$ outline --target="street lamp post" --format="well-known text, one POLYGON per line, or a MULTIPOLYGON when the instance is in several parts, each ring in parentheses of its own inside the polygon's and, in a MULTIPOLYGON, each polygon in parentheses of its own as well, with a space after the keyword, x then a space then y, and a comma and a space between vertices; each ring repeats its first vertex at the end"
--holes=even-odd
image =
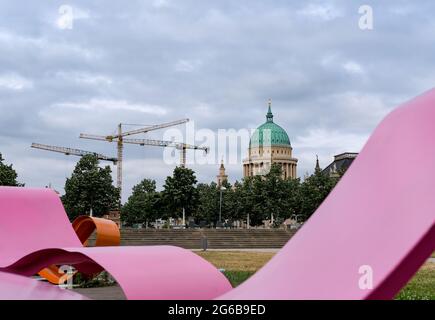
POLYGON ((184 230, 186 226, 185 215, 185 209, 183 206, 182 215, 182 227, 184 230))
POLYGON ((220 201, 219 216, 219 220, 220 224, 222 220, 222 194, 223 190, 227 190, 226 189, 225 187, 220 187, 220 201))

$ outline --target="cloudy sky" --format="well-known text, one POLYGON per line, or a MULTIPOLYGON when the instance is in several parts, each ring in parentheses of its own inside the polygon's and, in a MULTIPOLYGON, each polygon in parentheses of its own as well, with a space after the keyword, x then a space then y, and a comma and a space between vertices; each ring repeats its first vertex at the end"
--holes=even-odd
MULTIPOLYGON (((33 187, 45 186, 50 183, 62 193, 65 179, 70 175, 77 158, 31 149, 30 144, 34 142, 85 149, 116 156, 115 144, 78 139, 79 133, 114 134, 118 123, 154 124, 187 117, 195 121, 195 129, 251 129, 264 122, 268 99, 272 98, 275 121, 287 130, 299 163, 298 172, 300 176, 313 170, 317 153, 323 167, 331 162, 333 155, 346 151, 359 151, 378 122, 395 106, 434 86, 435 80, 435 23, 432 18, 435 8, 434 1, 345 1, 234 0, 204 1, 183 0, 115 1, 19 1, 6 0, 0 2, 0 151, 8 163, 13 163, 19 174, 19 180, 33 187), (373 6, 374 30, 361 30, 358 24, 360 17, 358 10, 364 4, 373 6), (72 8, 72 26, 70 22, 68 8, 72 8)), ((131 187, 145 177, 157 179, 159 187, 175 166, 163 162, 163 149, 128 145, 125 149, 124 176, 124 198, 128 197, 131 187)), ((209 182, 216 177, 218 165, 191 165, 201 182, 209 182)), ((227 166, 231 182, 242 177, 242 167, 240 163, 227 166)), ((157 131, 147 136, 160 139, 165 132, 157 131)))

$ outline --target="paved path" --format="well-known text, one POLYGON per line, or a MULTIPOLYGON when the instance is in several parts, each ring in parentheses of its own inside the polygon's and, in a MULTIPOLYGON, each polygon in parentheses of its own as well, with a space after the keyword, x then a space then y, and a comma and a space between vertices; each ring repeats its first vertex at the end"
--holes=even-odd
MULTIPOLYGON (((207 249, 207 251, 213 252, 217 251, 218 252, 241 252, 268 252, 275 253, 281 250, 282 249, 275 249, 267 248, 261 249, 262 248, 258 249, 207 249)), ((196 252, 200 252, 204 250, 198 249, 193 249, 192 251, 196 252)))
POLYGON ((126 299, 122 290, 119 286, 109 286, 111 287, 89 288, 79 288, 72 290, 87 297, 94 300, 126 300, 126 299))

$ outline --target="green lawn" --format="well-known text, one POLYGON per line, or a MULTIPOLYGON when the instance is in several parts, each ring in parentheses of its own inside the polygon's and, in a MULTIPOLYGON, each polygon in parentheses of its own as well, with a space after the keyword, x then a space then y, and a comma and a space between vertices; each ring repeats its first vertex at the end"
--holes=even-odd
POLYGON ((401 300, 435 300, 435 263, 426 263, 413 278, 402 290, 397 296, 396 299, 401 300))
MULTIPOLYGON (((200 252, 198 254, 209 261, 217 267, 225 269, 224 273, 234 287, 238 286, 252 275, 268 261, 274 255, 270 253, 236 252, 212 251, 200 252)), ((399 300, 435 300, 435 263, 428 262, 416 274, 413 278, 402 290, 395 298, 399 300)), ((435 252, 432 256, 435 257, 435 252)))
POLYGON ((246 280, 252 275, 254 274, 254 272, 246 271, 225 271, 224 273, 225 275, 231 283, 233 287, 236 287, 246 280))

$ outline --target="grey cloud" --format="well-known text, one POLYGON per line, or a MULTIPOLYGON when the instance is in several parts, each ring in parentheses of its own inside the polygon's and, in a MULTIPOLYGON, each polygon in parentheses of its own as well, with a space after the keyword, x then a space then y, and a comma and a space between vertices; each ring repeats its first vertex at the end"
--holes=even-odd
MULTIPOLYGON (((43 186, 51 181, 61 192, 65 176, 69 175, 75 159, 31 150, 28 146, 34 141, 50 144, 78 147, 111 155, 115 155, 115 145, 79 140, 77 135, 81 132, 108 134, 115 132, 118 122, 152 124, 185 117, 193 118, 198 129, 252 128, 264 122, 267 98, 272 98, 275 120, 288 131, 302 175, 313 170, 316 152, 323 163, 331 160, 334 152, 358 150, 376 125, 394 106, 432 87, 434 82, 435 66, 433 62, 435 25, 431 17, 435 4, 429 0, 410 3, 406 1, 314 1, 308 2, 276 0, 267 2, 254 0, 196 1, 71 1, 71 5, 82 17, 74 21, 73 30, 61 30, 56 26, 59 6, 68 3, 56 0, 43 2, 27 2, 24 6, 13 1, 2 1, 0 6, 0 151, 19 169, 21 180, 32 186, 43 186), (358 29, 358 6, 368 3, 374 7, 375 25, 374 31, 364 32, 358 29), (98 108, 101 101, 124 103, 125 108, 98 108), (148 105, 163 109, 167 113, 145 112, 148 105), (313 139, 324 141, 326 145, 309 145, 313 139), (8 75, 17 82, 8 84, 8 75)), ((163 149, 128 146, 126 150, 125 181, 125 199, 132 185, 144 177, 156 178, 160 185, 173 168, 162 162, 163 149)), ((217 165, 194 166, 200 180, 207 182, 215 178, 217 165)), ((241 178, 241 166, 229 166, 231 181, 241 178)), ((154 132, 149 137, 161 138, 164 132, 154 132)))

